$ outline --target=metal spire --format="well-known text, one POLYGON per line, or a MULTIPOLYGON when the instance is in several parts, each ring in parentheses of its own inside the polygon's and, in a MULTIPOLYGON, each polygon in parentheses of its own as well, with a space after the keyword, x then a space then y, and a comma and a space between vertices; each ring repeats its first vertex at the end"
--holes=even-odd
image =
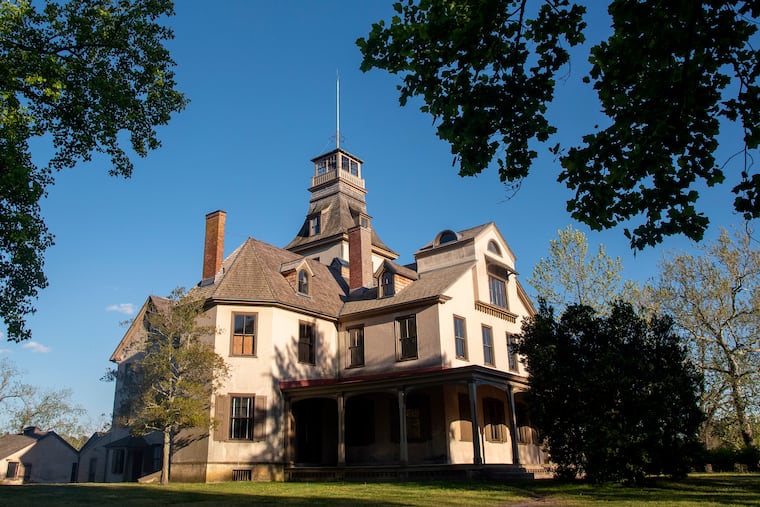
POLYGON ((340 95, 339 74, 336 68, 336 148, 340 148, 340 95))

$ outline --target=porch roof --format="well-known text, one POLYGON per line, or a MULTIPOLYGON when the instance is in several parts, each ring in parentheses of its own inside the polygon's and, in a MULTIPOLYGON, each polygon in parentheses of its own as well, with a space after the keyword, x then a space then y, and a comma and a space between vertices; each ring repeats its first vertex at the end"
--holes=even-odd
POLYGON ((503 386, 508 385, 527 389, 527 378, 510 373, 477 365, 471 365, 465 367, 447 368, 438 366, 418 369, 346 378, 312 379, 280 381, 279 386, 283 394, 291 398, 331 395, 348 392, 362 392, 413 388, 452 383, 461 383, 474 382, 478 384, 486 384, 503 386))

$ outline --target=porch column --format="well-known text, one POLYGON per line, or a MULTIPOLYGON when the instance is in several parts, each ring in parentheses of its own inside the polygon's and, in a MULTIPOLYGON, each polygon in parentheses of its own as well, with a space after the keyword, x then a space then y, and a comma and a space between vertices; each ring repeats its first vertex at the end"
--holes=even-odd
POLYGON ((283 405, 283 416, 282 426, 284 430, 283 434, 284 438, 284 461, 286 462, 286 466, 290 466, 294 461, 294 457, 292 456, 291 433, 291 403, 289 398, 285 397, 283 405))
POLYGON ((480 440, 480 429, 477 406, 477 386, 474 380, 468 381, 470 408, 472 425, 473 447, 473 463, 479 465, 483 463, 480 440))
POLYGON ((345 400, 344 393, 339 393, 337 398, 338 418, 338 450, 337 463, 339 467, 345 466, 345 457, 346 453, 345 442, 345 400))
POLYGON ((515 408, 514 393, 512 385, 508 383, 507 390, 510 415, 510 428, 512 436, 511 440, 513 457, 513 464, 518 465, 520 464, 518 438, 516 420, 516 413, 515 408))
POLYGON ((402 389, 398 391, 399 428, 400 452, 400 462, 402 466, 406 466, 408 463, 407 429, 406 418, 406 392, 402 389))

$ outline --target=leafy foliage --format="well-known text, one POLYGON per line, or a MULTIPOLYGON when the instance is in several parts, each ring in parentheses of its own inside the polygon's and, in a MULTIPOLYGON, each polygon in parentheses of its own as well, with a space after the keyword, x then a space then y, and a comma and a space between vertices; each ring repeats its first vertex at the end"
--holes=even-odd
POLYGON ((700 255, 685 254, 668 256, 661 262, 661 274, 651 290, 650 299, 653 305, 674 317, 677 328, 689 345, 692 358, 705 374, 705 389, 702 394, 703 407, 708 417, 705 440, 719 429, 722 421, 731 420, 734 431, 725 433, 740 434, 740 440, 726 443, 752 446, 756 444, 752 419, 760 410, 760 251, 755 247, 750 234, 738 233, 733 237, 723 230, 716 241, 702 246, 700 255))
POLYGON ((127 425, 134 434, 145 434, 157 430, 164 434, 164 458, 161 483, 168 482, 169 453, 171 440, 176 433, 183 429, 196 427, 209 428, 212 424, 210 405, 212 396, 228 373, 228 368, 223 358, 214 352, 213 343, 215 329, 211 326, 200 325, 203 314, 203 300, 194 298, 190 295, 182 297, 183 289, 176 289, 168 300, 153 299, 158 304, 149 304, 144 324, 147 332, 146 339, 136 359, 123 369, 122 390, 127 396, 122 410, 120 424, 127 425))
POLYGON ((72 390, 66 388, 54 389, 45 389, 21 382, 22 372, 10 361, 3 358, 0 362, 0 414, 3 414, 0 431, 13 434, 22 432, 25 427, 36 426, 45 431, 53 430, 76 447, 88 432, 87 424, 83 421, 86 411, 72 401, 72 390))
MULTIPOLYGON (((562 169, 558 179, 576 194, 567 204, 572 216, 598 231, 640 218, 637 226, 623 229, 633 248, 639 249, 660 243, 665 235, 680 234, 700 241, 709 221, 696 205, 700 187, 720 184, 727 178, 715 157, 722 122, 740 125, 745 163, 733 180, 734 208, 747 219, 760 217, 760 174, 752 173, 749 161, 760 140, 760 53, 752 47, 760 13, 760 4, 753 0, 612 0, 607 3, 613 30, 612 36, 590 49, 591 72, 583 81, 592 83, 610 125, 584 136, 580 147, 550 147, 559 156, 562 169)), ((570 59, 565 47, 583 43, 586 8, 568 0, 530 2, 523 0, 406 0, 395 3, 393 19, 374 24, 368 36, 356 41, 363 54, 362 71, 378 68, 403 76, 399 87, 401 104, 418 95, 424 102, 420 110, 432 114, 440 138, 450 143, 461 176, 478 174, 495 161, 501 180, 517 185, 525 177, 538 153, 530 146, 546 142, 557 129, 544 117, 548 104, 553 100, 557 74, 570 59)))
POLYGON ((550 241, 548 257, 542 258, 534 267, 529 282, 537 292, 538 297, 561 311, 569 305, 574 304, 590 306, 598 313, 606 313, 611 302, 618 299, 630 300, 637 289, 631 281, 622 282, 623 267, 620 258, 612 258, 607 255, 603 245, 599 246, 596 255, 592 256, 588 254, 588 243, 584 233, 569 226, 563 230, 558 230, 558 238, 550 241))
POLYGON ((68 2, 20 0, 0 3, 0 307, 11 341, 30 338, 30 332, 25 326, 25 316, 34 311, 32 301, 47 283, 43 270, 44 252, 52 243, 52 238, 39 214, 39 201, 53 182, 53 171, 75 166, 79 161, 90 161, 94 152, 111 157, 111 174, 129 177, 134 169, 123 143, 127 137, 129 149, 141 157, 160 146, 155 127, 168 123, 171 114, 185 107, 186 99, 175 88, 173 62, 163 43, 173 37, 172 31, 159 23, 162 18, 173 14, 173 2, 169 0, 73 0, 68 2), (37 136, 51 142, 54 154, 45 167, 37 167, 30 154, 29 140, 37 136))
POLYGON ((545 439, 559 476, 573 478, 580 474, 595 482, 614 480, 640 481, 645 474, 665 474, 680 476, 686 473, 696 450, 696 433, 702 418, 697 401, 700 375, 687 359, 687 353, 673 329, 671 319, 655 317, 648 321, 637 315, 629 303, 614 303, 608 317, 599 316, 588 306, 572 305, 557 319, 552 308, 542 301, 538 314, 524 324, 517 351, 525 355, 529 380, 532 419, 545 439))

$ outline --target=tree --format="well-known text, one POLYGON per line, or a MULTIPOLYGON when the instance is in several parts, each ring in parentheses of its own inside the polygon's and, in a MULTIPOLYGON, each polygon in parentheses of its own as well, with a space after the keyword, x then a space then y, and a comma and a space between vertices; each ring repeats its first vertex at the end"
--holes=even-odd
POLYGON ((563 230, 558 230, 558 238, 550 241, 548 257, 542 258, 534 267, 529 282, 536 291, 539 298, 561 311, 569 305, 574 304, 590 306, 598 313, 605 313, 616 299, 630 300, 636 289, 632 281, 622 282, 622 263, 619 257, 612 259, 607 255, 603 245, 599 246, 596 255, 592 257, 588 253, 588 243, 584 233, 575 229, 570 225, 563 230))
MULTIPOLYGON (((558 179, 576 194, 566 204, 572 217, 599 231, 637 218, 641 223, 623 232, 637 250, 661 242, 665 235, 682 234, 699 241, 710 221, 695 205, 702 185, 715 186, 727 178, 714 156, 722 123, 735 123, 744 131, 738 150, 745 158, 733 179, 734 209, 748 219, 760 217, 760 174, 751 171, 751 153, 760 143, 760 57, 751 40, 757 31, 760 3, 748 0, 611 0, 607 2, 613 31, 609 38, 590 48, 591 71, 582 81, 592 84, 610 125, 583 136, 581 147, 550 147, 559 156, 562 169, 558 179)), ((534 147, 557 132, 544 115, 553 98, 558 72, 569 63, 568 49, 585 41, 585 6, 566 0, 531 2, 524 0, 405 0, 394 3, 395 14, 387 25, 383 20, 373 24, 369 35, 356 41, 363 55, 362 71, 378 68, 401 76, 400 104, 417 95, 423 99, 422 111, 432 115, 439 137, 449 143, 461 176, 476 175, 495 161, 501 181, 519 186, 538 154, 534 147)))
POLYGON ((685 474, 698 447, 696 437, 702 418, 698 405, 699 373, 689 361, 686 350, 667 317, 654 317, 648 320, 637 315, 630 303, 615 302, 608 317, 598 315, 590 306, 570 305, 558 320, 552 307, 542 301, 538 314, 525 322, 517 343, 519 353, 524 354, 529 375, 529 397, 533 421, 546 440, 550 455, 560 477, 573 478, 580 474, 595 482, 612 480, 641 481, 645 474, 667 474, 677 477, 685 474))
POLYGON ((751 415, 760 413, 760 292, 760 250, 753 248, 751 234, 736 233, 733 238, 723 229, 717 241, 700 246, 701 255, 682 254, 665 257, 661 264, 661 272, 651 291, 652 304, 674 317, 677 328, 689 345, 692 358, 703 371, 706 379, 702 400, 708 418, 706 430, 730 416, 744 446, 751 446, 756 444, 751 415))
POLYGON ((210 405, 212 396, 228 373, 228 368, 223 358, 214 352, 213 339, 216 330, 212 327, 201 325, 204 301, 189 295, 182 296, 184 289, 178 288, 160 305, 150 305, 145 320, 147 334, 141 356, 137 359, 131 372, 124 380, 128 395, 121 422, 130 428, 132 434, 146 434, 156 430, 162 432, 164 439, 161 484, 167 484, 169 480, 170 453, 174 436, 182 429, 201 427, 209 428, 212 424, 210 405))
POLYGON ((5 416, 2 421, 2 431, 9 433, 21 433, 25 427, 36 426, 45 430, 53 430, 71 443, 76 443, 87 431, 82 420, 86 412, 82 407, 74 403, 72 399, 72 391, 66 388, 56 389, 44 389, 21 382, 22 373, 10 360, 4 359, 0 361, 0 410, 5 416))
POLYGON ((160 146, 155 128, 168 122, 172 114, 184 108, 186 100, 175 88, 173 62, 163 43, 173 37, 173 32, 159 23, 162 17, 173 15, 173 0, 74 0, 66 2, 17 0, 0 2, 0 312, 7 328, 7 339, 18 341, 31 337, 25 317, 34 311, 33 300, 48 283, 43 271, 44 252, 54 241, 40 215, 39 202, 54 181, 53 173, 91 159, 95 152, 110 156, 111 174, 129 177, 134 167, 123 144, 128 137, 131 151, 141 157, 160 146), (52 143, 53 155, 45 166, 38 166, 32 159, 29 143, 34 137, 52 143))

